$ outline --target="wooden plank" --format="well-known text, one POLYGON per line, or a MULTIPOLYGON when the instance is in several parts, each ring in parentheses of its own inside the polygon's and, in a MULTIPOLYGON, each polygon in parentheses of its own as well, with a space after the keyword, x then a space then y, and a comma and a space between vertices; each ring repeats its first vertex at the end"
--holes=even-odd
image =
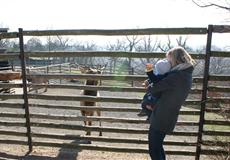
POLYGON ((230 146, 230 141, 224 141, 210 140, 212 141, 208 140, 203 140, 202 143, 203 145, 208 146, 212 146, 219 147, 217 146, 226 147, 230 146))
POLYGON ((25 122, 11 121, 12 122, 6 121, 0 121, 0 126, 11 126, 24 127, 26 126, 26 123, 25 122))
POLYGON ((210 75, 209 78, 210 81, 230 81, 230 76, 228 75, 210 75))
POLYGON ((230 131, 216 131, 218 130, 214 131, 210 130, 206 130, 202 133, 205 135, 214 136, 226 136, 226 137, 230 136, 230 131))
POLYGON ((37 87, 42 87, 40 88, 47 86, 49 88, 58 88, 62 89, 62 88, 66 89, 85 90, 95 90, 93 91, 98 90, 106 91, 117 92, 146 92, 146 89, 143 87, 128 87, 112 86, 104 86, 82 85, 63 84, 50 84, 46 85, 42 84, 32 84, 32 86, 37 87))
POLYGON ((0 83, 0 88, 22 88, 22 82, 21 84, 7 83, 0 83))
POLYGON ((0 112, 0 117, 4 117, 13 118, 25 118, 25 114, 18 113, 8 112, 0 112))
MULTIPOLYGON (((25 56, 28 57, 42 57, 40 58, 49 57, 119 57, 138 58, 165 58, 165 55, 167 55, 163 52, 139 52, 111 51, 74 51, 76 52, 70 51, 48 51, 50 52, 44 51, 39 51, 41 52, 35 51, 37 52, 25 52, 25 56)), ((0 54, 0 59, 18 59, 20 53, 18 52, 9 52, 6 54, 0 54)), ((197 59, 204 59, 205 54, 191 53, 192 58, 197 59)), ((59 65, 55 65, 57 66, 52 66, 54 67, 61 66, 59 65)), ((45 67, 40 67, 43 68, 45 67)))
MULTIPOLYGON (((59 129, 66 129, 84 131, 89 131, 93 132, 93 131, 97 132, 102 131, 100 132, 105 132, 122 133, 139 134, 148 134, 148 129, 144 129, 130 128, 110 127, 106 127, 90 126, 75 125, 65 124, 55 123, 49 122, 51 123, 45 122, 31 122, 31 126, 34 127, 54 128, 59 129)), ((190 131, 184 132, 180 131, 176 131, 168 135, 183 136, 196 136, 198 132, 196 131, 190 131)))
POLYGON ((166 54, 162 52, 146 52, 142 53, 138 52, 134 52, 116 51, 78 51, 74 52, 60 51, 56 51, 54 52, 26 52, 26 56, 29 57, 121 57, 138 58, 165 58, 166 54))
POLYGON ((200 110, 197 109, 185 110, 182 108, 179 113, 181 115, 199 115, 200 114, 200 110))
POLYGON ((12 60, 19 59, 19 53, 6 53, 8 54, 4 53, 0 53, 0 60, 12 60))
MULTIPOLYGON (((114 112, 139 112, 140 110, 140 108, 132 107, 122 107, 102 106, 78 106, 62 105, 64 106, 58 105, 52 105, 46 104, 48 105, 36 104, 30 104, 30 107, 43 108, 61 109, 70 110, 95 110, 114 112)), ((200 111, 195 109, 187 110, 181 109, 180 112, 180 114, 187 115, 199 115, 199 113, 200 111)))
POLYGON ((228 51, 211 51, 211 56, 214 57, 220 57, 225 58, 230 57, 230 52, 228 51))
MULTIPOLYGON (((97 121, 115 123, 125 123, 142 124, 148 124, 148 123, 145 119, 135 118, 125 118, 111 117, 85 116, 68 115, 54 114, 46 114, 42 113, 36 114, 32 113, 30 115, 32 121, 34 119, 32 118, 47 120, 55 120, 74 121, 97 121)), ((25 116, 25 114, 16 113, 8 112, 0 112, 0 117, 19 118, 24 118, 25 116)), ((179 121, 178 120, 177 125, 184 126, 197 126, 199 122, 195 121, 179 121)))
MULTIPOLYGON (((52 52, 54 51, 47 52, 44 51, 40 52, 25 52, 25 56, 28 57, 119 57, 138 58, 165 58, 166 54, 162 52, 134 52, 116 51, 74 51, 76 52, 68 51, 58 51, 52 52)), ((204 59, 204 54, 191 53, 191 56, 195 59, 204 59)))
MULTIPOLYGON (((46 74, 34 73, 32 74, 28 74, 27 77, 30 78, 35 78, 52 79, 65 79, 69 80, 74 79, 85 79, 89 80, 91 79, 96 80, 105 80, 122 81, 143 81, 147 79, 147 76, 145 75, 106 75, 86 74, 51 74, 46 74)), ((203 79, 200 77, 194 77, 193 80, 194 83, 198 83, 202 82, 203 79)))
MULTIPOLYGON (((97 136, 78 135, 65 134, 61 133, 38 133, 32 132, 31 134, 33 138, 44 138, 62 140, 80 140, 95 141, 100 142, 119 143, 140 144, 148 144, 148 140, 147 139, 133 138, 121 138, 115 137, 97 136)), ((196 142, 188 141, 179 141, 167 140, 165 142, 164 140, 164 145, 185 146, 196 146, 196 142)), ((18 136, 22 137, 26 137, 26 133, 25 132, 9 130, 2 130, 1 128, 0 133, 0 135, 18 136)))
POLYGON ((5 33, 1 33, 0 35, 0 39, 5 39, 14 38, 18 38, 18 32, 9 32, 5 33))
POLYGON ((226 104, 230 104, 230 97, 208 97, 207 100, 208 103, 218 103, 221 104, 219 103, 226 104))
MULTIPOLYGON (((30 103, 29 106, 31 108, 41 108, 52 109, 69 110, 96 110, 114 112, 139 112, 140 110, 140 108, 132 107, 121 107, 103 106, 87 106, 63 105, 56 105, 46 104, 48 105, 40 104, 30 103)), ((3 102, 1 102, 0 105, 1 108, 19 108, 23 109, 23 104, 21 103, 3 102)), ((185 115, 199 115, 199 110, 195 109, 186 110, 182 109, 180 110, 180 114, 185 115)))
MULTIPOLYGON (((63 89, 67 89, 84 90, 101 91, 119 92, 146 92, 146 88, 142 87, 129 87, 111 86, 97 86, 81 85, 63 84, 31 84, 31 86, 39 88, 43 88, 47 86, 47 88, 53 88, 58 89, 56 88, 63 89)), ((202 90, 200 89, 193 89, 192 87, 190 94, 200 94, 202 90)), ((15 85, 10 85, 7 87, 21 87, 21 85, 19 84, 15 85)), ((0 88, 2 86, 4 86, 0 84, 0 88)))
POLYGON ((213 25, 213 32, 218 33, 230 33, 230 25, 213 25))
POLYGON ((23 94, 9 94, 5 93, 0 95, 0 99, 23 99, 23 94))
POLYGON ((212 149, 202 149, 201 152, 202 155, 216 155, 214 156, 219 155, 226 155, 226 158, 228 154, 229 156, 229 151, 221 149, 216 150, 212 149))
POLYGON ((125 103, 129 103, 136 104, 141 103, 142 99, 141 98, 133 97, 124 97, 126 98, 120 97, 105 97, 87 96, 80 95, 74 96, 68 96, 52 95, 30 94, 28 94, 28 97, 31 99, 43 99, 47 100, 66 101, 84 101, 101 102, 108 102, 125 103))
POLYGON ((13 102, 15 103, 9 102, 0 102, 0 108, 16 108, 23 109, 23 103, 17 103, 13 102))
POLYGON ((111 30, 95 29, 91 29, 71 30, 31 30, 23 31, 23 35, 26 36, 47 36, 74 35, 94 35, 113 36, 119 36, 138 35, 157 35, 161 34, 164 35, 187 34, 206 34, 207 32, 207 28, 146 28, 144 29, 121 29, 111 30))
MULTIPOLYGON (((51 133, 32 133, 32 136, 35 138, 45 138, 67 140, 78 140, 95 141, 101 142, 118 143, 126 143, 133 144, 131 143, 138 144, 148 144, 148 140, 147 139, 133 138, 108 137, 104 136, 99 136, 75 135, 63 134, 51 133)), ((183 146, 196 146, 196 142, 186 141, 178 141, 166 140, 165 142, 164 140, 164 145, 168 145, 183 146)))
MULTIPOLYGON (((69 101, 84 101, 101 102, 108 102, 125 103, 140 104, 142 100, 142 98, 132 97, 119 97, 105 96, 101 97, 103 96, 98 97, 94 96, 79 95, 75 96, 66 96, 54 95, 50 95, 32 94, 28 94, 28 97, 31 99, 42 99, 49 100, 64 101, 62 100, 69 101)), ((195 100, 186 100, 185 104, 188 105, 196 105, 200 104, 200 100, 196 99, 197 100, 193 99, 195 100)))
POLYGON ((205 120, 205 123, 203 124, 208 125, 219 125, 226 126, 230 126, 230 121, 224 120, 205 120))
POLYGON ((208 91, 222 92, 230 92, 230 87, 228 86, 215 86, 211 85, 208 87, 208 91))
POLYGON ((206 112, 210 112, 218 114, 219 113, 224 113, 222 112, 226 113, 230 113, 230 108, 206 108, 206 112))
POLYGON ((19 137, 18 136, 22 137, 26 137, 27 136, 25 132, 17 131, 9 130, 5 130, 1 129, 0 131, 0 135, 14 136, 15 136, 19 137))
POLYGON ((125 81, 129 81, 127 80, 134 81, 143 81, 147 79, 147 76, 145 75, 105 75, 87 74, 61 74, 42 74, 34 73, 32 74, 27 74, 28 78, 36 78, 53 79, 70 79, 68 80, 75 79, 84 79, 91 80, 89 79, 104 80, 108 80, 125 81))
MULTIPOLYGON (((99 90, 103 91, 118 92, 146 92, 146 88, 142 87, 129 87, 111 86, 101 86, 85 85, 81 85, 63 84, 47 84, 49 85, 43 84, 34 84, 36 83, 30 85, 32 86, 40 88, 45 88, 43 87, 47 86, 47 88, 52 88, 67 89, 90 90, 94 90, 92 91, 99 90)), ((193 94, 200 94, 202 90, 203 89, 192 88, 190 93, 193 94)), ((16 88, 22 86, 18 84, 19 85, 11 85, 16 88)), ((0 88, 2 86, 4 86, 0 84, 0 88)))
POLYGON ((0 144, 9 144, 22 145, 28 145, 28 142, 27 141, 19 140, 9 140, 3 139, 5 140, 1 139, 0 140, 0 144))

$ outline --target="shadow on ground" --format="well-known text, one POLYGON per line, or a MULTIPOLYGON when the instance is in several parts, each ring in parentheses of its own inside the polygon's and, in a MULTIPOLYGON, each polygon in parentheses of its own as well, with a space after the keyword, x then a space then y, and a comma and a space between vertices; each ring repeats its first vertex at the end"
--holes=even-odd
MULTIPOLYGON (((76 160, 78 156, 78 153, 82 150, 72 149, 64 148, 60 148, 60 149, 56 157, 52 156, 53 157, 49 156, 35 155, 33 152, 25 155, 23 156, 12 154, 10 153, 0 152, 0 160, 6 160, 10 159, 15 160, 66 160, 76 160)), ((76 140, 70 143, 73 144, 87 144, 90 142, 81 140, 76 140)))

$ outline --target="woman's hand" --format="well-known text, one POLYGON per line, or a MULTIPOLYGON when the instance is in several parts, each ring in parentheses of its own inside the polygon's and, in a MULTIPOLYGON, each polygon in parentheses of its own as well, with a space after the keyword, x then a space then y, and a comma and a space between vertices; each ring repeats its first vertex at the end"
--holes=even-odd
POLYGON ((148 88, 152 87, 152 83, 149 82, 149 79, 145 80, 142 84, 142 86, 146 87, 144 88, 146 89, 150 89, 148 88))
POLYGON ((149 83, 148 79, 146 80, 142 83, 142 87, 143 86, 147 89, 149 85, 149 83))

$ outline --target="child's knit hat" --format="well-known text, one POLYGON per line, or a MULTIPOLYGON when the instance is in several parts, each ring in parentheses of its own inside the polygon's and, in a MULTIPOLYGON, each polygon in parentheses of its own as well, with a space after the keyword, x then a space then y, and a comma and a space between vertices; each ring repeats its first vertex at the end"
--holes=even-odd
POLYGON ((162 59, 164 60, 159 60, 155 65, 155 70, 156 74, 158 74, 162 75, 170 71, 171 67, 171 63, 166 59, 162 59))

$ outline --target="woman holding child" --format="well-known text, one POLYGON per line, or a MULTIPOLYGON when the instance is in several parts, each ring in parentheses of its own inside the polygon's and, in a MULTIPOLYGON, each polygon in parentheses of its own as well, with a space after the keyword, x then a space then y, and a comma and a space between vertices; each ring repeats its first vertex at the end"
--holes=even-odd
POLYGON ((154 108, 151 115, 149 120, 150 124, 148 139, 149 141, 149 153, 152 160, 165 160, 165 155, 163 146, 163 142, 166 135, 170 133, 174 130, 178 118, 179 112, 181 107, 188 95, 191 88, 192 82, 192 74, 194 67, 195 62, 194 61, 184 48, 180 47, 176 47, 169 50, 166 55, 166 59, 170 62, 171 66, 170 71, 166 73, 161 80, 156 83, 154 83, 148 87, 147 92, 153 95, 161 95, 157 99, 156 103, 154 104, 154 108))

